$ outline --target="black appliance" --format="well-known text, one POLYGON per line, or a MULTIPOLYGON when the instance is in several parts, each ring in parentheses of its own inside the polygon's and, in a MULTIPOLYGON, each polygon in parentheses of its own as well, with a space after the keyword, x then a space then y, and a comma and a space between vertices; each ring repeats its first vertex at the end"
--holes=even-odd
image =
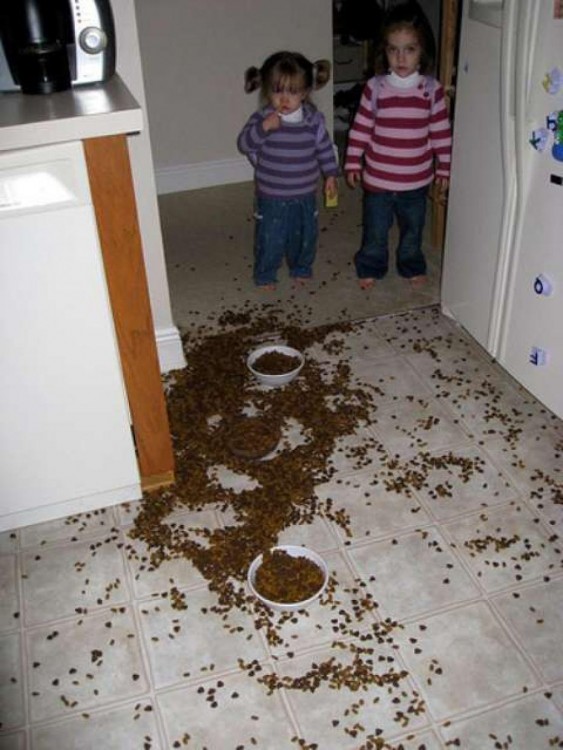
POLYGON ((112 11, 109 0, 3 0, 0 4, 0 91, 21 91, 28 94, 48 94, 67 89, 73 86, 99 82, 109 78, 115 73, 115 31, 112 11))

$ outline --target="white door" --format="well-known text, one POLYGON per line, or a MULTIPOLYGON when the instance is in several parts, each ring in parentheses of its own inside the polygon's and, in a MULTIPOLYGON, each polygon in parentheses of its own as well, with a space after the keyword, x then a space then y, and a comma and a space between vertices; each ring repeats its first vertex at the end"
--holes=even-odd
POLYGON ((442 276, 441 300, 444 312, 455 319, 472 334, 481 345, 487 346, 499 247, 503 206, 503 181, 500 110, 501 68, 501 28, 493 24, 501 17, 492 13, 479 20, 468 15, 474 4, 469 2, 464 4, 457 76, 451 182, 449 194, 442 276))

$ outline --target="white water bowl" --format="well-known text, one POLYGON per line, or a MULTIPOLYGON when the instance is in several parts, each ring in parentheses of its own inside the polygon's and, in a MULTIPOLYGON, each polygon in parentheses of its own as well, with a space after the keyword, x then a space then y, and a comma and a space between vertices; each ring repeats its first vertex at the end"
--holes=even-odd
POLYGON ((272 548, 272 551, 281 550, 293 557, 303 557, 307 558, 313 562, 320 568, 323 573, 323 582, 321 586, 315 594, 307 599, 297 602, 286 603, 272 601, 263 596, 256 590, 255 585, 256 575, 258 570, 262 563, 263 556, 260 555, 254 559, 249 568, 247 576, 247 583, 252 594, 260 601, 273 610, 280 611, 293 611, 305 608, 320 597, 324 592, 327 586, 329 578, 329 573, 327 565, 323 558, 317 553, 305 547, 296 545, 282 545, 272 548))
POLYGON ((292 347, 277 345, 264 345, 252 351, 247 358, 247 367, 257 379, 262 384, 272 387, 277 387, 285 385, 293 380, 300 372, 304 364, 304 357, 302 353, 292 347), (258 371, 255 367, 256 361, 265 354, 272 352, 278 352, 289 357, 297 358, 299 361, 299 365, 290 371, 280 374, 268 374, 258 371))

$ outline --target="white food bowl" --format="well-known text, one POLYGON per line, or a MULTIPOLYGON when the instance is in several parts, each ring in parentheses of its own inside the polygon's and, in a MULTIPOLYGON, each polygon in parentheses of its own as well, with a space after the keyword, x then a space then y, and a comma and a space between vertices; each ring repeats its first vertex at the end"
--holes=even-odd
POLYGON ((247 359, 247 365, 249 369, 259 382, 270 387, 278 387, 286 384, 292 381, 300 372, 304 364, 304 357, 301 352, 291 347, 280 345, 264 345, 251 352, 247 359), (260 357, 271 352, 279 352, 280 354, 299 359, 299 365, 292 370, 282 374, 266 374, 255 369, 254 364, 260 357))
POLYGON ((320 568, 323 573, 323 582, 321 586, 315 594, 307 599, 297 602, 285 603, 272 601, 263 596, 256 590, 255 585, 256 573, 262 563, 263 556, 259 555, 250 565, 247 576, 247 583, 252 594, 260 601, 272 609, 279 611, 293 611, 305 608, 321 596, 325 590, 327 586, 329 578, 329 574, 327 565, 323 558, 315 552, 302 546, 292 545, 282 545, 272 548, 272 551, 281 550, 293 557, 303 557, 307 558, 313 562, 320 568))

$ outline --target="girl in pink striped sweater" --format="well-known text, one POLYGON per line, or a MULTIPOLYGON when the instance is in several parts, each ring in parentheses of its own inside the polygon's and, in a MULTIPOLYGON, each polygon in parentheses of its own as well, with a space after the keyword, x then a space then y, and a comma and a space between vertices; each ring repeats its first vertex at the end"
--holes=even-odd
POLYGON ((425 282, 426 262, 421 248, 429 185, 435 180, 444 195, 448 185, 451 151, 451 132, 442 87, 437 80, 426 74, 432 64, 433 38, 429 23, 417 3, 407 2, 393 7, 386 17, 376 59, 376 71, 388 71, 370 79, 364 88, 359 107, 350 130, 344 168, 347 184, 353 188, 361 181, 364 190, 362 244, 354 259, 361 288, 368 289, 388 271, 388 233, 396 217, 399 229, 399 242, 396 255, 397 272, 417 287, 425 282))

